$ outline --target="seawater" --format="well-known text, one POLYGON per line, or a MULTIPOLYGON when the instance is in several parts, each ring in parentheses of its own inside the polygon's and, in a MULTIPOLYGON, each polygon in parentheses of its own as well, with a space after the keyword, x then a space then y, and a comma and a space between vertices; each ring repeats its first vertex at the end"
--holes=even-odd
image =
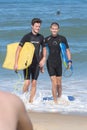
POLYGON ((41 1, 37 0, 33 0, 17 1, 11 1, 7 2, 4 0, 4 2, 0 1, 0 90, 9 91, 16 94, 22 98, 25 103, 27 109, 31 109, 37 111, 49 111, 53 112, 57 111, 64 112, 81 112, 86 113, 87 111, 87 97, 86 99, 87 91, 87 77, 86 79, 87 73, 87 41, 87 14, 86 16, 87 8, 87 4, 86 0, 72 0, 74 1, 68 0, 65 1, 61 0, 62 1, 54 0, 56 1, 51 0, 47 0, 41 1), (31 29, 31 19, 35 17, 38 17, 42 19, 43 22, 41 27, 41 31, 40 31, 44 36, 48 36, 50 33, 49 28, 51 23, 54 21, 58 22, 60 25, 60 34, 65 36, 67 39, 72 53, 73 65, 73 75, 69 78, 62 77, 63 95, 63 99, 64 97, 67 101, 67 96, 70 95, 75 97, 75 101, 66 103, 61 103, 58 105, 52 105, 52 101, 50 101, 46 102, 42 100, 44 96, 51 96, 51 82, 47 72, 46 66, 45 69, 45 73, 40 75, 38 80, 37 91, 35 98, 35 102, 32 104, 28 104, 28 99, 29 93, 23 95, 22 92, 22 88, 24 80, 23 79, 23 75, 21 70, 19 73, 21 75, 21 79, 14 71, 4 69, 3 70, 2 65, 4 61, 6 53, 6 48, 7 44, 17 42, 22 38, 24 34, 28 33, 31 29), (59 11, 61 12, 58 16, 57 12, 59 11))

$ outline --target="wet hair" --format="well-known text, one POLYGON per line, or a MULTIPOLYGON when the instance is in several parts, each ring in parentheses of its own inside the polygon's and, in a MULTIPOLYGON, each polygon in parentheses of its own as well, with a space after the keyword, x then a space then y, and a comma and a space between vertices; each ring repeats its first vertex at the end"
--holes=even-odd
POLYGON ((41 25, 42 21, 42 20, 38 18, 33 18, 31 22, 31 25, 34 25, 36 23, 40 23, 41 25))
POLYGON ((52 24, 51 22, 50 28, 54 25, 58 26, 59 29, 59 24, 57 22, 53 22, 52 24))

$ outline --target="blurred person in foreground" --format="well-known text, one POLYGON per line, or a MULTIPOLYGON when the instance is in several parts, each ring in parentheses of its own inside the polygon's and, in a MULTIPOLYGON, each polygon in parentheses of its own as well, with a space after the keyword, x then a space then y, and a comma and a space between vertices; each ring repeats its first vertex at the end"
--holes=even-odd
POLYGON ((8 92, 6 92, 0 91, 0 130, 33 130, 33 127, 30 119, 29 118, 28 114, 23 103, 20 98, 15 95, 8 92))

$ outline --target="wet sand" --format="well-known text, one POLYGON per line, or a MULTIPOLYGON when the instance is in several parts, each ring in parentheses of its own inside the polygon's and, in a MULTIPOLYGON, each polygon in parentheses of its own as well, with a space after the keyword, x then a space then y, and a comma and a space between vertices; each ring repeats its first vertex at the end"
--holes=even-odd
POLYGON ((34 112, 28 112, 29 114, 29 116, 32 122, 34 130, 87 130, 87 116, 83 115, 85 116, 81 115, 70 115, 72 114, 68 115, 67 113, 67 115, 56 113, 50 113, 34 112))

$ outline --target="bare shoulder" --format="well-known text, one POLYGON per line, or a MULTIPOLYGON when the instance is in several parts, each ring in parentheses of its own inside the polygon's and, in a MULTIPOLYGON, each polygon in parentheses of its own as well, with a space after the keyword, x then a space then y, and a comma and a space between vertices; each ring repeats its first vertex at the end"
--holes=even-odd
MULTIPOLYGON (((19 119, 18 125, 19 123, 18 127, 18 130, 33 130, 33 128, 32 123, 30 119, 27 111, 22 100, 17 96, 16 95, 12 95, 13 101, 15 103, 17 111, 18 111, 18 119, 19 117, 18 121, 19 119)), ((15 106, 14 105, 14 107, 15 107, 15 106)))
POLYGON ((7 92, 0 91, 0 104, 2 104, 1 108, 2 106, 2 111, 0 110, 2 113, 3 109, 7 108, 9 109, 6 109, 5 113, 7 113, 4 115, 7 115, 8 118, 8 114, 10 119, 11 117, 12 123, 16 121, 18 125, 17 127, 18 129, 16 130, 33 130, 32 124, 27 112, 23 102, 19 97, 11 93, 7 92))
POLYGON ((22 108, 20 107, 24 108, 24 105, 21 99, 17 96, 16 95, 9 92, 0 91, 0 100, 6 104, 6 101, 9 105, 10 103, 10 107, 11 106, 17 107, 22 108))

